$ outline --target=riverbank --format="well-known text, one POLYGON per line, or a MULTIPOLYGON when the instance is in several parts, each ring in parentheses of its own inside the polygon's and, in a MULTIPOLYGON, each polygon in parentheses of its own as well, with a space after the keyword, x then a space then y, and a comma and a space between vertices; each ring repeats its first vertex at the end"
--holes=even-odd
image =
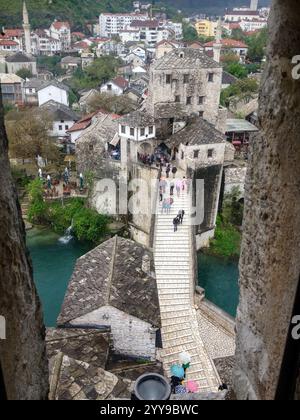
POLYGON ((56 326, 56 320, 60 312, 61 306, 77 259, 91 250, 95 246, 89 242, 80 242, 73 238, 67 244, 60 241, 60 235, 46 228, 37 228, 35 227, 27 232, 27 245, 32 259, 34 274, 34 279, 42 304, 45 323, 47 327, 52 327, 56 326))

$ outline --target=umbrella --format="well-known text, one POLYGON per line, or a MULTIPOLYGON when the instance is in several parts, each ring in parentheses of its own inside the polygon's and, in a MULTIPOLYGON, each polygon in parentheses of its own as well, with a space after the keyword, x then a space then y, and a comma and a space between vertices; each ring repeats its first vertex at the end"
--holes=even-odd
POLYGON ((180 378, 180 379, 184 377, 185 373, 183 367, 179 365, 172 365, 171 368, 171 374, 176 377, 180 378))
POLYGON ((190 364, 191 360, 191 357, 189 353, 187 352, 181 352, 179 356, 179 360, 181 364, 186 365, 190 364))
POLYGON ((188 380, 186 384, 186 389, 187 387, 188 392, 195 393, 199 390, 199 387, 197 382, 193 380, 188 380))
POLYGON ((175 394, 185 394, 187 392, 186 388, 182 385, 179 385, 175 387, 175 394))

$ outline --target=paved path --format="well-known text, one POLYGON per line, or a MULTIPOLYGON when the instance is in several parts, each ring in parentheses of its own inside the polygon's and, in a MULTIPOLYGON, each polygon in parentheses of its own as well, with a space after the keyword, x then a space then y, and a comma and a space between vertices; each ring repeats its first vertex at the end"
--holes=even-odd
POLYGON ((163 345, 162 358, 166 375, 170 376, 170 365, 179 362, 179 354, 183 351, 189 352, 192 357, 191 367, 187 370, 187 379, 197 380, 201 391, 217 391, 219 384, 219 379, 213 364, 207 354, 199 332, 196 311, 193 304, 194 288, 192 270, 191 228, 187 220, 190 213, 189 196, 183 192, 179 199, 174 191, 174 204, 170 215, 162 214, 158 203, 158 211, 155 236, 155 262, 159 297, 162 323, 162 335, 163 345), (183 225, 179 226, 178 231, 174 234, 173 220, 181 209, 185 209, 186 215, 183 225))

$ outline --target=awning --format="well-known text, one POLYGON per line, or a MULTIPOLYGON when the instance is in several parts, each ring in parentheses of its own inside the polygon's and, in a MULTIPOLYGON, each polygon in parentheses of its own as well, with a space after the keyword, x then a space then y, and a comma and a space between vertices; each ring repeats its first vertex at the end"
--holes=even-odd
POLYGON ((250 132, 255 132, 259 131, 258 128, 249 122, 245 120, 241 119, 227 119, 226 126, 226 133, 230 133, 233 132, 237 133, 250 132))
POLYGON ((119 140, 119 136, 117 132, 114 137, 110 143, 110 145, 114 146, 115 148, 118 144, 120 139, 119 140))

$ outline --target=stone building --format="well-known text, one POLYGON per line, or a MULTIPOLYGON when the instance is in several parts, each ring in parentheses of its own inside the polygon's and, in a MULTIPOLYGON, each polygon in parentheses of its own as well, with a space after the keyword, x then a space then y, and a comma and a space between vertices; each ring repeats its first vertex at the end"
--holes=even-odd
POLYGON ((173 125, 174 121, 186 118, 195 115, 201 116, 210 122, 216 125, 218 118, 221 88, 222 82, 222 69, 221 65, 210 58, 199 50, 186 48, 178 48, 165 55, 153 63, 150 70, 149 96, 146 105, 148 112, 161 122, 165 121, 168 125, 173 125))
POLYGON ((18 52, 18 53, 11 55, 7 56, 5 60, 6 62, 7 69, 7 73, 12 74, 16 74, 19 70, 26 69, 30 71, 32 75, 36 75, 37 73, 37 67, 36 58, 35 58, 31 55, 18 52))
POLYGON ((153 257, 152 253, 148 249, 133 242, 119 237, 113 237, 78 260, 68 288, 58 321, 59 327, 81 327, 110 328, 113 341, 113 348, 116 353, 134 357, 138 357, 152 360, 156 360, 156 344, 161 323, 153 257))
POLYGON ((50 387, 49 400, 107 400, 124 399, 129 400, 134 387, 134 381, 141 375, 150 371, 163 374, 161 363, 157 362, 142 362, 124 356, 120 358, 112 352, 112 338, 109 329, 73 329, 51 328, 47 330, 46 341, 50 375, 50 387))
POLYGON ((165 143, 176 163, 176 166, 188 174, 190 178, 194 180, 194 186, 196 186, 196 180, 204 180, 204 217, 202 223, 196 227, 196 243, 197 249, 208 246, 210 239, 214 237, 219 204, 224 167, 233 161, 235 151, 233 146, 226 141, 226 137, 211 124, 203 119, 198 117, 187 124, 185 128, 180 131, 169 138, 165 143))

